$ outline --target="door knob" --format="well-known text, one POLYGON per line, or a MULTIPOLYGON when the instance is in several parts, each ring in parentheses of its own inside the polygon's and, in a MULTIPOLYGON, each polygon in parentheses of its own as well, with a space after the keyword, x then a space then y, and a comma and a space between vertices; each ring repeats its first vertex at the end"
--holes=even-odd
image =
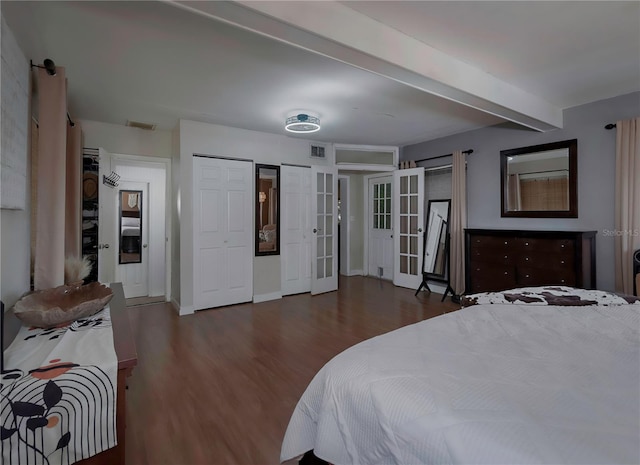
POLYGON ((320 228, 314 228, 313 231, 313 233, 317 233, 318 232, 323 230, 320 228))
POLYGON ((417 230, 419 233, 422 232, 422 228, 418 228, 418 230, 417 230))
POLYGON ((143 248, 147 248, 148 246, 148 244, 143 244, 143 248))

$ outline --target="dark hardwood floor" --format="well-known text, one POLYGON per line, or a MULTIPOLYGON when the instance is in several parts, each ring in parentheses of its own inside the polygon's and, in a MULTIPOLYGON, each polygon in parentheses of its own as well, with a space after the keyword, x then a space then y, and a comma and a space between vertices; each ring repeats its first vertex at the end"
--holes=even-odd
POLYGON ((372 278, 340 278, 340 291, 316 296, 303 294, 258 304, 245 304, 198 312, 189 316, 179 317, 169 303, 128 308, 137 347, 138 364, 128 382, 126 445, 127 465, 248 464, 278 464, 281 442, 291 414, 300 396, 317 371, 336 354, 365 339, 460 308, 448 299, 440 304, 440 294, 414 296, 413 290, 394 287, 391 283, 372 278))

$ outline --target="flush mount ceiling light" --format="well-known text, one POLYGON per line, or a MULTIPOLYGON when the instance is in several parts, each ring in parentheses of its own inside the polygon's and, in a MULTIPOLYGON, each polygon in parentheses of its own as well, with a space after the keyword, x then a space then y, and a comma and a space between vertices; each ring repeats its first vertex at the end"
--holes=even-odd
POLYGON ((287 118, 285 122, 285 129, 290 132, 295 133, 311 133, 319 131, 320 127, 320 121, 318 117, 304 113, 299 113, 294 115, 287 118))

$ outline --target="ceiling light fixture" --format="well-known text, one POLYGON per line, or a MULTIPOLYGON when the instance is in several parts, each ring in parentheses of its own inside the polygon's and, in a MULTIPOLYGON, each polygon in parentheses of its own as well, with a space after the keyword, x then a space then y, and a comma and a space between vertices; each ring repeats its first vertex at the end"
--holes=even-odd
POLYGON ((299 113, 294 115, 287 118, 285 122, 285 129, 290 132, 295 133, 311 133, 316 132, 320 130, 320 121, 318 117, 304 113, 299 113))

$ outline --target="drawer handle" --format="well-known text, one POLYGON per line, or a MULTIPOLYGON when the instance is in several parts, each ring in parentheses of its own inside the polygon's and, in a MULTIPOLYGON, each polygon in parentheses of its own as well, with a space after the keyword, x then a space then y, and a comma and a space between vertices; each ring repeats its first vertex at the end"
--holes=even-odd
POLYGON ((508 241, 505 241, 504 244, 507 245, 508 245, 508 241))
POLYGON ((477 268, 476 271, 480 271, 480 268, 477 268))
POLYGON ((506 271, 505 270, 504 275, 508 275, 508 272, 506 271))
POLYGON ((531 276, 527 274, 527 275, 524 276, 527 278, 529 278, 531 276))
POLYGON ((563 260, 562 259, 560 263, 562 264, 565 264, 565 261, 563 260))
POLYGON ((525 246, 528 246, 530 244, 527 242, 525 242, 525 246))
POLYGON ((529 261, 529 257, 525 257, 525 261, 529 261))
POLYGON ((563 244, 562 243, 561 248, 564 248, 566 246, 563 244))
POLYGON ((566 281, 563 279, 562 278, 560 282, 563 283, 566 281))
POLYGON ((505 254, 504 259, 508 259, 508 256, 506 255, 505 254))

